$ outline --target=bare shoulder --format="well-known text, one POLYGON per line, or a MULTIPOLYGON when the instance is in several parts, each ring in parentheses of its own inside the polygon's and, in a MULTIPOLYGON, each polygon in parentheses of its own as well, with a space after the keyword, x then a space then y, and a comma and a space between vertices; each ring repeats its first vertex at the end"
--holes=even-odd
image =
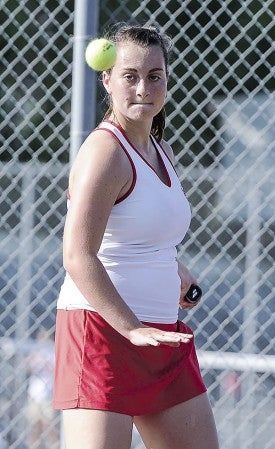
POLYGON ((89 135, 80 148, 72 167, 70 175, 70 187, 81 179, 89 178, 93 177, 93 179, 105 177, 110 183, 115 182, 117 186, 123 186, 127 181, 131 173, 131 165, 126 155, 115 138, 109 133, 104 130, 96 130, 89 135))
POLYGON ((174 166, 175 164, 175 157, 171 146, 164 140, 161 141, 161 146, 169 159, 174 166))
POLYGON ((125 159, 123 152, 121 149, 119 144, 115 138, 111 134, 104 130, 96 130, 91 133, 84 142, 80 148, 72 168, 72 171, 77 170, 79 165, 93 163, 97 162, 100 163, 108 162, 108 164, 123 163, 125 159))

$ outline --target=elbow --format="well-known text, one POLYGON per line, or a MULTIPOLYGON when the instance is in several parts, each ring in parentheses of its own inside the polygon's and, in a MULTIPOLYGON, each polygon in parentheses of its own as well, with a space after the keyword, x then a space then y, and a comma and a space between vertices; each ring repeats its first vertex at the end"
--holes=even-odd
POLYGON ((77 259, 76 257, 72 255, 67 253, 63 253, 63 266, 66 272, 67 272, 71 275, 75 270, 76 265, 77 267, 77 259))
POLYGON ((73 278, 78 277, 82 273, 89 267, 93 266, 94 260, 98 256, 95 254, 88 253, 85 251, 78 251, 74 248, 75 249, 64 249, 63 254, 63 266, 66 272, 73 278))
POLYGON ((75 274, 79 269, 80 268, 82 263, 82 259, 81 255, 77 250, 76 248, 73 248, 66 246, 63 249, 63 266, 66 272, 68 272, 71 276, 75 274))

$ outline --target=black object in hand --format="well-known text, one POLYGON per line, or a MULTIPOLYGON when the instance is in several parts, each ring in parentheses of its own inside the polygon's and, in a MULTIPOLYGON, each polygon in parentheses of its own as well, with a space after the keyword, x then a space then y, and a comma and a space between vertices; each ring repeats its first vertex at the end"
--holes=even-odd
POLYGON ((201 298, 202 294, 202 290, 201 289, 198 285, 192 284, 186 294, 185 299, 188 303, 194 304, 198 302, 201 298))

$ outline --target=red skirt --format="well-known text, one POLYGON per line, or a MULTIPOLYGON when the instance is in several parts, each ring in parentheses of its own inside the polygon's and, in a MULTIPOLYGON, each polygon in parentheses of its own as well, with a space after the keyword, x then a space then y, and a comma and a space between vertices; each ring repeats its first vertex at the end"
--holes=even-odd
MULTIPOLYGON (((134 416, 155 413, 190 399, 206 391, 200 372, 193 339, 188 343, 183 343, 178 347, 170 347, 165 345, 140 347, 134 345, 116 331, 104 320, 97 313, 85 310, 58 310, 56 324, 56 339, 55 348, 56 352, 53 409, 62 409, 80 408, 106 410, 134 416)), ((179 320, 176 324, 149 324, 164 331, 176 331, 184 333, 192 333, 191 329, 179 320)))

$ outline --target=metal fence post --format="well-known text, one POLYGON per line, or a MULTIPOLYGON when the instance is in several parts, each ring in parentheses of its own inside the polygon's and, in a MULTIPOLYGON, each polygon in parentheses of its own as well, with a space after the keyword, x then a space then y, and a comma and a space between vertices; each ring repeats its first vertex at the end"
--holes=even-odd
POLYGON ((88 40, 96 36, 98 25, 98 0, 77 0, 75 3, 74 22, 73 54, 72 93, 70 150, 70 162, 74 159, 80 146, 88 135, 94 125, 95 121, 96 93, 96 73, 91 70, 85 62, 84 56, 85 50, 88 40))

